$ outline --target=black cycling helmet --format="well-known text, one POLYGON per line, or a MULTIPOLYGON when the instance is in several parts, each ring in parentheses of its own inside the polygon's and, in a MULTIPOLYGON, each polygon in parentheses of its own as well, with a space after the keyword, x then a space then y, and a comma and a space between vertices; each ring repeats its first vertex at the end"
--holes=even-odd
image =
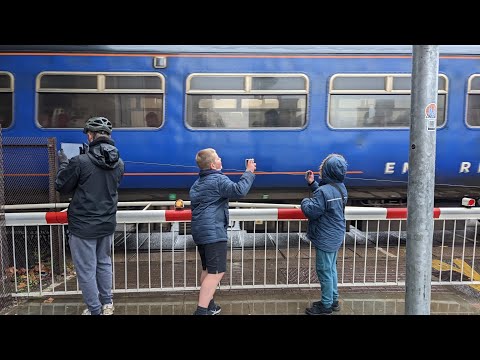
POLYGON ((109 134, 110 135, 112 131, 112 124, 107 118, 103 117, 93 117, 89 119, 88 119, 85 125, 83 132, 86 133, 89 131, 94 132, 99 132, 103 131, 109 134))

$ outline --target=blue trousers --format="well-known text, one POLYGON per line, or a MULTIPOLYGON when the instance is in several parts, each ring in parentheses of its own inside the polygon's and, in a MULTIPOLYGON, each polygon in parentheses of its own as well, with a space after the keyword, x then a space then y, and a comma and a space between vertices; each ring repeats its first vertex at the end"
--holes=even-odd
POLYGON ((69 243, 80 289, 81 289, 84 301, 92 315, 100 314, 102 305, 112 303, 112 272, 111 251, 113 235, 102 237, 95 239, 83 239, 71 234, 69 236, 69 243))
POLYGON ((321 301, 325 308, 330 308, 333 302, 338 300, 338 284, 336 260, 337 258, 337 252, 325 252, 316 247, 316 271, 321 287, 321 301))

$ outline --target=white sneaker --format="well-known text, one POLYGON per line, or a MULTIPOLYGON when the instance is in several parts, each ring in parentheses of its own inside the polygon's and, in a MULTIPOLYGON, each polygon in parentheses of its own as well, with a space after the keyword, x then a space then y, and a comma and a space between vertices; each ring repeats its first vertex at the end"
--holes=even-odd
POLYGON ((114 308, 115 310, 113 303, 111 304, 106 304, 102 306, 102 315, 113 315, 114 313, 114 308))
POLYGON ((89 309, 87 308, 88 309, 84 309, 81 315, 91 315, 91 313, 89 309))

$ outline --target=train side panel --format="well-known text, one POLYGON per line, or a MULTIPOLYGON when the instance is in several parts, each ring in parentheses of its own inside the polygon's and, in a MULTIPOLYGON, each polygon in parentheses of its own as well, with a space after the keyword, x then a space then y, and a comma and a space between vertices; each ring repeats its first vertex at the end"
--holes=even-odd
MULTIPOLYGON (((68 54, 0 55, 0 70, 12 73, 14 80, 14 121, 12 126, 4 131, 4 136, 29 136, 56 137, 58 142, 81 143, 87 141, 80 129, 52 129, 40 128, 36 120, 37 116, 36 104, 38 95, 36 89, 37 76, 43 72, 158 72, 165 78, 164 125, 159 129, 114 129, 113 137, 126 163, 126 173, 121 189, 188 189, 196 178, 198 172, 194 159, 197 151, 206 147, 214 147, 222 158, 224 171, 235 179, 244 171, 244 158, 256 158, 258 174, 253 189, 304 189, 303 172, 307 169, 316 170, 323 157, 332 152, 342 153, 349 163, 348 186, 359 189, 364 188, 406 186, 409 143, 409 129, 335 129, 327 123, 331 77, 337 74, 407 74, 411 72, 411 56, 379 56, 351 57, 347 55, 298 57, 277 55, 223 56, 212 54, 197 56, 171 54, 167 56, 167 68, 153 69, 153 55, 104 54, 100 55, 68 54), (304 74, 308 79, 307 123, 303 128, 267 129, 193 129, 186 124, 186 82, 191 74, 304 74)), ((448 78, 448 88, 446 110, 446 125, 437 131, 436 183, 472 185, 478 183, 480 152, 478 128, 470 128, 465 124, 466 90, 468 78, 477 71, 478 57, 473 56, 464 58, 441 57, 439 72, 448 78), (471 164, 467 173, 465 163, 471 164)))

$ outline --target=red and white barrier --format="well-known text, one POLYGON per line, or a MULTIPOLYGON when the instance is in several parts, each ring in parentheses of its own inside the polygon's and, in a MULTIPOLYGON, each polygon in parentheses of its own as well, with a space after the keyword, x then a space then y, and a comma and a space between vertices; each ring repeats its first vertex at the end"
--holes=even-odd
MULTIPOLYGON (((191 221, 191 210, 130 210, 126 211, 117 211, 117 223, 139 223, 160 222, 191 221)), ((235 221, 249 221, 262 220, 266 221, 289 220, 307 220, 301 209, 263 208, 259 209, 229 209, 230 220, 235 221)), ((28 213, 5 213, 6 226, 56 225, 68 223, 67 212, 30 212, 28 213)), ((407 219, 407 208, 346 207, 345 215, 347 220, 380 220, 407 219)), ((434 208, 433 213, 433 218, 442 220, 469 219, 480 219, 480 207, 470 208, 434 208)))

